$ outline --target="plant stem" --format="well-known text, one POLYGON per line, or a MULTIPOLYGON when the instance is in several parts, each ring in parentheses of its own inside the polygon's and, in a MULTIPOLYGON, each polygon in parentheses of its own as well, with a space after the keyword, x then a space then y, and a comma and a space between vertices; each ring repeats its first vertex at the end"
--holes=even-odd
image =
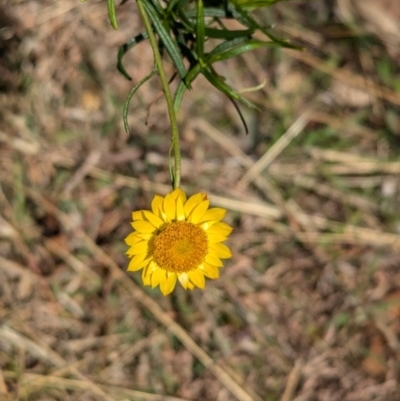
POLYGON ((159 51, 158 44, 153 31, 152 26, 142 1, 146 0, 137 0, 138 8, 146 30, 148 34, 154 57, 154 61, 157 67, 162 86, 167 104, 168 112, 171 124, 172 138, 172 145, 174 157, 173 182, 173 189, 179 188, 181 171, 181 158, 180 151, 179 132, 177 122, 176 113, 174 107, 173 99, 171 93, 163 66, 161 56, 159 51))

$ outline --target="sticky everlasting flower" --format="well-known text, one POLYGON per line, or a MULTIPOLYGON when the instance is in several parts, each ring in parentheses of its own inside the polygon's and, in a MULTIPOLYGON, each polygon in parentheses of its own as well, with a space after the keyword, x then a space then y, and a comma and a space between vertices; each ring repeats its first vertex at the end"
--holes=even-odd
POLYGON ((151 205, 152 210, 141 210, 132 213, 133 220, 132 225, 135 231, 127 236, 125 240, 130 247, 126 254, 132 259, 129 264, 128 271, 137 271, 142 269, 142 278, 144 285, 150 285, 154 288, 159 285, 162 293, 166 295, 172 292, 178 280, 184 289, 205 288, 205 277, 215 279, 219 277, 219 268, 223 266, 221 259, 226 259, 232 256, 228 247, 221 242, 226 240, 233 228, 221 221, 226 214, 226 210, 219 208, 209 208, 209 201, 206 194, 200 193, 193 195, 188 200, 182 189, 177 189, 163 197, 156 194, 151 205))

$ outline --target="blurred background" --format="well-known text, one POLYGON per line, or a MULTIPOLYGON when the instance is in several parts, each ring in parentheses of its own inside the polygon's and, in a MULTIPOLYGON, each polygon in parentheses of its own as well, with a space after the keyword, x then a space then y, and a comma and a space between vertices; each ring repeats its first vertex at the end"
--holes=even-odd
MULTIPOLYGON (((235 228, 229 243, 234 256, 222 270, 220 279, 207 282, 205 291, 186 292, 180 288, 169 298, 141 284, 140 273, 127 275, 124 237, 130 232, 131 211, 148 207, 154 194, 170 191, 167 157, 170 141, 170 128, 158 78, 153 78, 132 99, 129 113, 130 133, 123 131, 122 108, 131 87, 149 72, 153 64, 149 43, 143 42, 123 57, 131 83, 116 70, 117 48, 143 29, 133 0, 117 6, 119 31, 110 28, 105 1, 49 0, 0 0, 0 400, 211 401, 327 401, 400 400, 400 178, 400 3, 396 0, 287 1, 258 12, 259 21, 274 27, 276 34, 302 46, 304 50, 274 49, 252 52, 216 66, 238 91, 264 84, 246 95, 260 110, 241 108, 250 129, 247 136, 232 104, 200 77, 186 96, 179 114, 182 143, 182 182, 187 193, 207 191, 213 205, 228 208, 227 222, 235 228)), ((172 75, 172 64, 166 59, 166 71, 172 75)))

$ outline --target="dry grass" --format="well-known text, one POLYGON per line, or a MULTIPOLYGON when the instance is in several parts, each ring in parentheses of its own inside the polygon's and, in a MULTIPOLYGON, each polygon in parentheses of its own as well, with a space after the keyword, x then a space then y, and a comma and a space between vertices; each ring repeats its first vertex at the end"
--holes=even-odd
MULTIPOLYGON (((398 9, 390 1, 292 1, 274 6, 265 18, 293 40, 305 47, 306 51, 260 51, 226 64, 227 79, 241 89, 260 85, 260 91, 247 93, 261 111, 244 110, 251 131, 247 137, 231 104, 200 79, 187 97, 180 114, 183 157, 183 186, 188 192, 206 190, 214 204, 229 209, 229 223, 236 227, 230 243, 235 255, 216 282, 208 282, 205 292, 180 290, 166 299, 156 290, 141 287, 138 275, 126 275, 125 242, 132 209, 146 208, 155 192, 164 193, 170 189, 166 158, 169 147, 169 131, 164 102, 158 98, 160 87, 155 78, 131 100, 129 136, 123 131, 122 106, 131 85, 115 69, 117 47, 141 29, 132 0, 118 7, 120 31, 111 31, 103 2, 15 0, 12 9, 2 0, 0 9, 0 81, 0 400, 56 401, 60 400, 151 401, 207 400, 274 401, 399 401, 400 355, 400 202, 399 116, 400 94, 398 37, 392 23, 398 9), (390 39, 385 33, 385 27, 392 29, 390 39)), ((152 61, 150 49, 144 44, 124 57, 134 83, 148 73, 152 61)))

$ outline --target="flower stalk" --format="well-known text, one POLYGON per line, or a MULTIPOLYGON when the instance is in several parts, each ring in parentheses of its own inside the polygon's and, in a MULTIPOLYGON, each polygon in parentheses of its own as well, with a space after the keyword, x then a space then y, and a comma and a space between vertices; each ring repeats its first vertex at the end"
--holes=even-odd
POLYGON ((171 92, 169 87, 157 41, 154 34, 153 29, 142 0, 137 0, 138 9, 144 24, 152 49, 154 57, 154 61, 158 72, 165 97, 170 121, 172 138, 171 143, 174 161, 173 168, 170 164, 170 171, 172 171, 172 186, 174 190, 180 187, 181 165, 180 142, 179 132, 175 108, 171 92))

